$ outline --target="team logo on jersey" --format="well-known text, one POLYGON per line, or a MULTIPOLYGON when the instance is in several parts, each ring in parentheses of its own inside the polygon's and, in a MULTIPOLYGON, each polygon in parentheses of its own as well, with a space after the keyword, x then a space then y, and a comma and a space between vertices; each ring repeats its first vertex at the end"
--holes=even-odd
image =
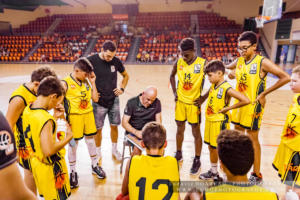
POLYGON ((218 90, 217 97, 219 99, 221 99, 223 94, 223 88, 221 88, 218 90))
POLYGON ((194 67, 194 73, 200 73, 201 65, 202 64, 195 64, 194 67))
POLYGON ((238 68, 241 69, 242 67, 242 65, 239 65, 238 68))
POLYGON ((0 149, 1 151, 5 151, 6 156, 7 155, 11 155, 9 154, 13 153, 14 149, 14 145, 13 145, 11 136, 9 132, 5 130, 1 130, 3 131, 0 131, 0 149))
POLYGON ((113 64, 111 67, 111 72, 115 72, 115 66, 113 64))
POLYGON ((75 89, 77 87, 73 84, 72 84, 69 86, 73 89, 75 89))
POLYGON ((183 70, 183 66, 181 66, 183 65, 179 66, 179 70, 183 70))
POLYGON ((252 64, 250 68, 250 72, 248 73, 252 74, 256 74, 257 72, 257 64, 255 63, 253 64, 252 64))
POLYGON ((288 137, 286 138, 291 139, 297 136, 298 134, 296 130, 294 130, 295 128, 295 126, 293 126, 290 124, 289 124, 286 129, 286 133, 285 133, 284 137, 288 137))

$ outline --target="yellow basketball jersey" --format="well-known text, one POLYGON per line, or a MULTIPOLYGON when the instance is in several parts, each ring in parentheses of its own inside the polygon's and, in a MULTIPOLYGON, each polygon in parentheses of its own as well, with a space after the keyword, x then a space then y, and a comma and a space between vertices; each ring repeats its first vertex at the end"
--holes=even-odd
POLYGON ((129 171, 129 182, 128 186, 129 190, 129 197, 131 200, 150 199, 165 199, 178 200, 178 194, 179 194, 177 190, 179 182, 179 177, 178 164, 175 158, 170 156, 162 157, 155 157, 147 155, 142 155, 140 156, 134 156, 131 160, 129 171))
POLYGON ((198 57, 197 57, 195 61, 190 65, 188 65, 181 57, 177 62, 177 71, 178 81, 177 92, 178 100, 188 104, 193 104, 196 99, 200 97, 202 91, 204 80, 204 71, 205 59, 198 57))
POLYGON ((252 60, 247 63, 243 57, 239 57, 237 62, 236 69, 236 79, 237 81, 236 90, 243 93, 244 94, 249 98, 251 102, 253 102, 259 94, 265 90, 266 84, 266 76, 262 78, 261 79, 260 75, 262 60, 265 58, 259 55, 256 55, 252 60))
POLYGON ((51 122, 52 120, 54 125, 53 136, 53 140, 56 140, 56 122, 52 115, 51 115, 45 110, 41 108, 33 108, 32 109, 30 105, 24 109, 23 116, 23 120, 24 134, 26 138, 26 142, 28 141, 33 151, 33 155, 31 155, 35 157, 41 162, 47 164, 51 164, 55 162, 60 160, 64 157, 65 153, 65 149, 64 148, 62 149, 57 153, 49 157, 44 156, 41 146, 41 140, 40 136, 42 129, 46 123, 50 120, 51 122))
POLYGON ((226 100, 226 95, 229 88, 230 90, 231 86, 227 81, 225 81, 222 83, 217 88, 213 83, 210 89, 207 103, 206 108, 206 119, 210 121, 220 121, 225 120, 226 116, 231 113, 226 114, 219 113, 219 111, 229 104, 229 100, 227 103, 226 100))
MULTIPOLYGON (((12 94, 10 98, 9 102, 15 97, 20 97, 23 99, 25 106, 29 105, 30 104, 36 100, 36 96, 29 88, 28 89, 24 83, 23 85, 19 86, 12 94)), ((17 149, 21 148, 25 150, 25 140, 23 135, 22 120, 22 114, 21 114, 16 123, 15 127, 13 127, 14 134, 15 136, 17 149)), ((27 151, 22 151, 20 156, 20 152, 19 151, 19 156, 25 159, 29 156, 27 151)))
POLYGON ((259 186, 253 185, 246 185, 248 184, 240 185, 234 185, 227 183, 218 186, 212 187, 205 191, 203 195, 203 198, 207 200, 221 200, 219 199, 226 200, 251 200, 255 199, 272 200, 278 200, 277 194, 273 192, 271 192, 266 189, 259 186))
POLYGON ((71 75, 69 75, 63 80, 67 83, 67 87, 66 98, 68 101, 68 105, 70 106, 69 111, 68 109, 69 114, 84 114, 92 111, 93 110, 90 100, 91 102, 91 88, 87 81, 83 82, 80 83, 82 84, 78 84, 71 75))
POLYGON ((296 94, 295 96, 294 94, 293 102, 289 109, 289 110, 285 124, 283 130, 281 137, 282 142, 295 151, 300 151, 300 125, 300 107, 299 103, 300 99, 300 94, 296 94))

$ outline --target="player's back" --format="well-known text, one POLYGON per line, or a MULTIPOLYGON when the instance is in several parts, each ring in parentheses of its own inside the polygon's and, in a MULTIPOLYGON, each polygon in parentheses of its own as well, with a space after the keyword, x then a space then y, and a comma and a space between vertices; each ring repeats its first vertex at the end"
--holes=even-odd
POLYGON ((129 190, 129 196, 131 200, 139 199, 143 198, 144 199, 172 199, 177 200, 178 196, 177 187, 179 183, 179 178, 178 163, 174 157, 166 156, 167 157, 160 156, 156 156, 143 155, 139 156, 134 156, 131 161, 129 171, 129 182, 128 186, 129 190))

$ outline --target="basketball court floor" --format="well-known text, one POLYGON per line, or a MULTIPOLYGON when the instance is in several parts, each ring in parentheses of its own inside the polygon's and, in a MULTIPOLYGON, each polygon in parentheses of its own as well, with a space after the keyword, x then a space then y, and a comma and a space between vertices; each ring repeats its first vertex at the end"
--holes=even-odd
MULTIPOLYGON (((109 124, 107 118, 105 124, 103 131, 102 150, 102 165, 107 175, 106 180, 98 180, 91 172, 91 164, 88 152, 84 141, 81 141, 77 153, 77 170, 79 177, 79 188, 72 190, 72 194, 70 199, 87 199, 91 200, 96 199, 114 199, 121 191, 121 186, 123 177, 120 173, 120 163, 113 159, 111 153, 111 146, 109 124)), ((128 99, 141 93, 146 86, 153 85, 158 88, 158 97, 161 101, 162 105, 162 114, 163 124, 167 130, 167 137, 168 145, 164 154, 173 156, 176 149, 176 125, 174 119, 174 111, 175 105, 174 100, 169 83, 169 76, 172 66, 166 65, 126 65, 130 78, 124 94, 120 97, 121 117, 123 114, 124 108, 128 99)), ((272 190, 277 192, 280 196, 284 194, 285 187, 281 184, 276 172, 271 165, 280 141, 280 136, 293 95, 288 85, 287 85, 267 96, 267 102, 259 136, 262 147, 261 167, 264 178, 264 186, 272 190)), ((39 64, 0 64, 0 109, 5 115, 7 108, 9 99, 12 92, 21 84, 30 80, 30 74, 39 64)), ((180 166, 180 177, 181 181, 192 181, 199 182, 198 176, 191 176, 189 172, 194 156, 194 146, 193 137, 189 126, 187 123, 183 148, 183 162, 180 166)), ((50 64, 61 78, 68 75, 72 70, 72 64, 50 64)), ((208 146, 203 144, 201 159, 202 164, 201 169, 201 173, 206 171, 210 168, 208 146)), ((124 130, 120 125, 119 134, 118 148, 121 152, 123 143, 124 130)), ((267 82, 267 86, 273 83, 276 79, 268 75, 267 82)), ((202 106, 202 123, 204 120, 204 112, 205 105, 202 106)), ((203 139, 204 126, 204 122, 201 125, 201 133, 203 139)), ((206 90, 210 87, 207 79, 204 88, 206 90)), ((181 198, 183 198, 185 194, 181 192, 181 198)), ((287 66, 286 68, 290 69, 294 66, 287 66)), ((233 86, 235 81, 230 81, 233 86)))

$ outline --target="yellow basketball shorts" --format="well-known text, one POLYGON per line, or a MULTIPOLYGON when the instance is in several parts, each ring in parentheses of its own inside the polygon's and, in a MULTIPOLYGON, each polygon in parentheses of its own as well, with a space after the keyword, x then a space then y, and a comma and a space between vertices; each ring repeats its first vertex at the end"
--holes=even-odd
POLYGON ((91 112, 83 114, 70 114, 69 116, 69 120, 73 134, 73 138, 76 140, 78 140, 82 139, 84 135, 87 136, 91 136, 96 134, 97 132, 94 115, 92 111, 91 112))
POLYGON ((187 104, 180 101, 176 101, 175 114, 175 120, 178 121, 187 121, 191 124, 197 124, 201 122, 201 109, 196 106, 192 104, 187 104))
POLYGON ((226 129, 230 129, 230 124, 228 119, 226 119, 222 121, 213 121, 205 120, 205 126, 204 139, 204 143, 205 143, 214 148, 217 148, 217 139, 221 131, 226 129))
POLYGON ((300 152, 296 151, 295 151, 282 142, 281 142, 278 148, 273 162, 273 166, 278 172, 279 177, 281 178, 281 182, 287 185, 294 187, 300 188, 300 178, 299 174, 300 170, 300 152))
POLYGON ((32 160, 32 169, 34 178, 39 194, 46 200, 64 200, 68 198, 70 196, 71 192, 68 174, 67 166, 65 160, 63 159, 50 165, 48 164, 43 163, 40 161, 35 157, 34 157, 30 160, 32 160))
POLYGON ((19 165, 25 169, 26 169, 31 171, 31 167, 30 158, 33 152, 31 147, 28 147, 26 144, 24 134, 22 134, 18 131, 16 130, 15 129, 14 134, 16 141, 17 153, 18 157, 18 161, 19 165))
POLYGON ((232 112, 232 123, 238 125, 239 125, 244 128, 252 130, 259 130, 261 125, 262 115, 263 117, 264 110, 263 106, 258 102, 258 103, 251 104, 251 103, 247 105, 237 109, 233 109, 232 112))

